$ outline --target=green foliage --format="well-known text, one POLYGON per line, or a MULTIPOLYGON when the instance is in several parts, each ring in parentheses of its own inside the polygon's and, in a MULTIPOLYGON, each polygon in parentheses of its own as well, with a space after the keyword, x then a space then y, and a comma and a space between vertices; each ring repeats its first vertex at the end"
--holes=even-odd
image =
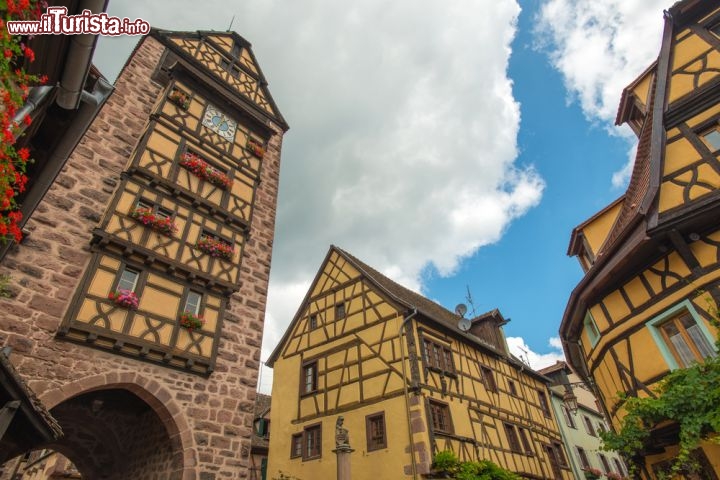
MULTIPOLYGON (((617 451, 629 459, 633 470, 638 466, 632 463, 651 442, 651 430, 659 426, 677 424, 679 428, 679 451, 672 464, 672 473, 695 469, 695 461, 690 454, 706 439, 720 444, 720 438, 717 434, 720 430, 720 357, 712 357, 686 368, 673 371, 664 377, 655 390, 656 396, 643 398, 629 397, 621 394, 621 404, 627 413, 622 422, 618 433, 608 431, 601 433, 604 443, 604 449, 617 451)), ((713 317, 711 321, 715 328, 719 327, 717 306, 708 299, 709 309, 713 317)), ((720 350, 720 335, 714 344, 720 350)))
POLYGON ((0 298, 8 298, 12 297, 12 292, 10 288, 10 283, 12 279, 9 275, 0 275, 0 298))
POLYGON ((443 474, 447 478, 458 480, 521 480, 517 475, 498 466, 492 462, 485 460, 477 462, 460 462, 452 451, 443 451, 436 454, 433 460, 433 469, 439 474, 443 474))

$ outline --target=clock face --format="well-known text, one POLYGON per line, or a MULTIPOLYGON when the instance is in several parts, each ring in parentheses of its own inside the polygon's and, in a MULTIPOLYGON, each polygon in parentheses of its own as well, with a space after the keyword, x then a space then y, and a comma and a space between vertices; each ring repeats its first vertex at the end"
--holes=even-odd
POLYGON ((235 135, 237 126, 235 121, 232 120, 222 113, 215 107, 211 105, 208 105, 202 123, 206 127, 219 135, 223 138, 229 141, 233 140, 235 135))

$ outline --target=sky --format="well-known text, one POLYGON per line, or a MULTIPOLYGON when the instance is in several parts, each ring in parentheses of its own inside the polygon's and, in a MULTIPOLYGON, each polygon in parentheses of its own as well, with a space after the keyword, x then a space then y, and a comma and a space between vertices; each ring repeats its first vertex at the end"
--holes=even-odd
MULTIPOLYGON (((290 126, 283 143, 277 222, 262 354, 265 360, 286 330, 331 244, 338 245, 397 281, 452 310, 460 302, 478 314, 497 308, 512 321, 504 328, 512 351, 538 369, 563 358, 558 329, 568 297, 583 275, 577 260, 566 255, 572 229, 624 193, 636 142, 629 128, 613 126, 621 91, 658 56, 663 12, 673 0, 466 0, 443 2, 424 0, 283 0, 203 1, 171 0, 139 2, 110 1, 108 14, 149 21, 153 27, 174 30, 227 30, 229 26, 250 41, 276 102, 290 126)), ((138 38, 100 38, 94 63, 113 81, 138 38)), ((273 371, 262 368, 260 391, 270 392, 273 371)))

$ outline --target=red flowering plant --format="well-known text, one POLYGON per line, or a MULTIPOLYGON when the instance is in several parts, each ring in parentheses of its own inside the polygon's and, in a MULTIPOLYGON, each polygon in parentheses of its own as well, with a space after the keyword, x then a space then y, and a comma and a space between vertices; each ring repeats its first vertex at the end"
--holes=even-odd
POLYGON ((261 158, 264 156, 265 150, 262 144, 258 141, 248 136, 247 144, 247 148, 257 157, 261 158))
POLYGON ((588 467, 583 469, 584 475, 586 479, 591 480, 596 480, 601 478, 602 477, 602 473, 599 469, 591 467, 588 467))
POLYGON ((137 310, 139 304, 139 300, 135 292, 128 290, 118 290, 109 293, 108 298, 115 303, 115 305, 132 310, 137 310))
POLYGON ((226 260, 232 260, 235 253, 235 250, 232 245, 222 240, 208 236, 203 236, 197 243, 197 248, 212 257, 219 258, 226 260))
POLYGON ((188 110, 190 103, 190 98, 188 94, 174 87, 169 94, 168 99, 177 106, 184 110, 188 110))
POLYGON ((610 480, 626 480, 626 477, 616 472, 610 472, 606 474, 607 479, 610 480))
POLYGON ((177 232, 177 227, 170 217, 168 217, 154 213, 152 208, 142 207, 135 207, 130 212, 129 216, 146 226, 151 228, 166 236, 171 236, 177 232))
POLYGON ((202 317, 190 312, 185 311, 180 317, 180 325, 190 331, 196 330, 200 330, 204 325, 205 321, 202 317))
POLYGON ((200 156, 186 151, 182 156, 179 164, 201 179, 216 185, 224 189, 229 189, 232 187, 233 181, 223 172, 210 165, 200 156))
POLYGON ((22 66, 25 60, 32 62, 35 58, 34 51, 24 43, 22 36, 10 35, 6 26, 6 21, 29 20, 40 19, 41 9, 48 5, 43 1, 31 0, 8 0, 4 3, 5 8, 0 10, 0 78, 0 128, 2 132, 0 143, 0 239, 4 244, 10 237, 19 242, 22 238, 20 223, 23 215, 17 210, 16 195, 24 191, 27 183, 26 166, 30 161, 28 148, 17 148, 16 142, 23 129, 21 123, 27 126, 33 121, 28 114, 19 123, 14 117, 27 98, 31 85, 46 83, 47 77, 27 74, 22 66))

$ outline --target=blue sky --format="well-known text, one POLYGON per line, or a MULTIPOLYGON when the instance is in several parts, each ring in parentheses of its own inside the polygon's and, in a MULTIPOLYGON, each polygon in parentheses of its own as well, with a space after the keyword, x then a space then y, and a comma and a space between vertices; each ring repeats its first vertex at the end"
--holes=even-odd
MULTIPOLYGON (((153 27, 174 30, 225 30, 235 14, 234 29, 249 40, 268 80, 270 90, 291 127, 284 139, 278 214, 262 356, 266 359, 287 327, 329 247, 335 243, 392 278, 451 309, 464 300, 469 286, 478 314, 497 307, 512 320, 505 329, 513 351, 540 368, 562 357, 556 337, 567 298, 583 273, 575 260, 566 256, 570 233, 575 226, 622 194, 634 142, 629 131, 612 126, 621 91, 657 57, 666 0, 490 0, 439 2, 428 0, 365 0, 361 2, 321 0, 206 0, 200 10, 192 0, 160 0, 152 3, 110 1, 109 14, 147 20, 153 27)), ((133 47, 134 38, 101 38, 95 63, 113 80, 133 47)), ((271 371, 262 371, 262 390, 270 390, 271 371)))

